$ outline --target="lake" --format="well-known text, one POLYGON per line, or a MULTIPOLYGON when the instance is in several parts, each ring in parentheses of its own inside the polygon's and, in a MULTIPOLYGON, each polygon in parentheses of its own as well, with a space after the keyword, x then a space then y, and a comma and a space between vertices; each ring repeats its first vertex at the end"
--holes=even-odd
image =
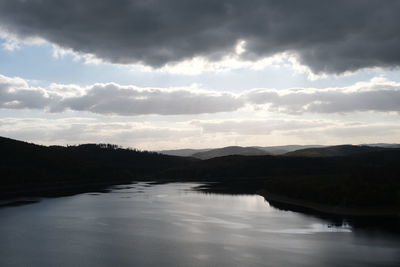
POLYGON ((0 266, 115 266, 309 266, 400 266, 400 236, 388 232, 354 228, 348 224, 336 225, 324 219, 296 212, 281 210, 273 207, 260 196, 254 195, 231 195, 205 194, 191 189, 199 184, 188 183, 154 184, 137 183, 115 187, 110 192, 100 193, 88 193, 65 197, 44 199, 33 204, 0 208, 0 266))

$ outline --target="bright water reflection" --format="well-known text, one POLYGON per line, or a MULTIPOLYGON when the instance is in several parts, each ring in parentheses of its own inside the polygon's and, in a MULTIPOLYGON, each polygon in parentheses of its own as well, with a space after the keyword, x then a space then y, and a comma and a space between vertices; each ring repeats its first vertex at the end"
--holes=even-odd
POLYGON ((0 266, 259 266, 400 266, 400 241, 398 237, 377 233, 359 232, 346 225, 342 226, 332 226, 326 221, 294 212, 278 210, 272 207, 260 196, 240 196, 204 194, 189 190, 196 184, 171 184, 150 186, 144 183, 121 186, 109 193, 84 194, 54 199, 47 199, 35 204, 0 209, 0 266))

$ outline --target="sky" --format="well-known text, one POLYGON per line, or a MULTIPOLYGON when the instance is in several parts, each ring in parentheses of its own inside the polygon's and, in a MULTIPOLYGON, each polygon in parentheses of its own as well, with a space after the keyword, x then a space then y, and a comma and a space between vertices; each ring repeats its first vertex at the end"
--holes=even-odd
POLYGON ((233 145, 248 146, 268 146, 294 144, 318 144, 325 145, 379 143, 400 143, 400 0, 344 0, 330 1, 310 0, 304 1, 274 0, 113 0, 107 1, 85 0, 0 0, 0 136, 47 145, 71 145, 85 143, 112 143, 127 147, 149 150, 220 147, 233 145))

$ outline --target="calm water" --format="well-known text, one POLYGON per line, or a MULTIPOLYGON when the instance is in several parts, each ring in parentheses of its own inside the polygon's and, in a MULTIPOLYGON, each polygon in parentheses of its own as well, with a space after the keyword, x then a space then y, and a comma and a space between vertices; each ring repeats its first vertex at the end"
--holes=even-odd
POLYGON ((113 190, 109 193, 88 194, 52 199, 45 199, 38 203, 15 207, 0 208, 0 266, 159 266, 345 266, 400 266, 400 237, 388 234, 356 230, 349 226, 333 226, 324 220, 294 212, 278 210, 272 207, 260 196, 208 195, 189 190, 196 184, 171 184, 150 186, 144 183, 139 183, 113 190))

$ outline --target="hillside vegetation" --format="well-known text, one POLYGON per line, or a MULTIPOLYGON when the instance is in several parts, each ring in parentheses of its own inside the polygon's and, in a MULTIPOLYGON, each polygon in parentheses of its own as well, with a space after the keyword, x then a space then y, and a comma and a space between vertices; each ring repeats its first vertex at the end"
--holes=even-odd
POLYGON ((252 147, 228 146, 230 147, 219 148, 217 149, 212 149, 207 151, 201 152, 196 153, 192 154, 192 157, 198 158, 203 160, 218 157, 233 155, 245 155, 249 156, 262 155, 269 155, 269 153, 261 149, 256 148, 252 147))
POLYGON ((285 156, 306 157, 331 157, 346 156, 363 153, 369 152, 373 152, 386 150, 391 148, 378 147, 374 147, 363 145, 364 146, 346 145, 339 145, 337 146, 331 146, 319 148, 311 148, 301 149, 294 151, 286 153, 285 156))
POLYGON ((195 159, 163 155, 152 152, 140 151, 132 149, 124 149, 115 145, 105 144, 89 144, 65 147, 61 146, 42 146, 0 137, 0 170, 1 174, 0 185, 0 197, 13 194, 21 194, 25 192, 31 192, 72 187, 100 184, 114 184, 124 181, 130 181, 135 179, 148 177, 168 168, 187 162, 193 161, 195 159))
POLYGON ((400 207, 400 149, 386 149, 377 151, 371 151, 336 157, 320 157, 254 156, 231 156, 216 158, 198 162, 194 162, 182 167, 172 168, 162 172, 164 176, 182 180, 191 179, 210 181, 217 181, 221 183, 213 187, 221 191, 233 188, 235 193, 252 193, 262 190, 299 199, 334 205, 354 207, 367 206, 383 206, 400 207))

